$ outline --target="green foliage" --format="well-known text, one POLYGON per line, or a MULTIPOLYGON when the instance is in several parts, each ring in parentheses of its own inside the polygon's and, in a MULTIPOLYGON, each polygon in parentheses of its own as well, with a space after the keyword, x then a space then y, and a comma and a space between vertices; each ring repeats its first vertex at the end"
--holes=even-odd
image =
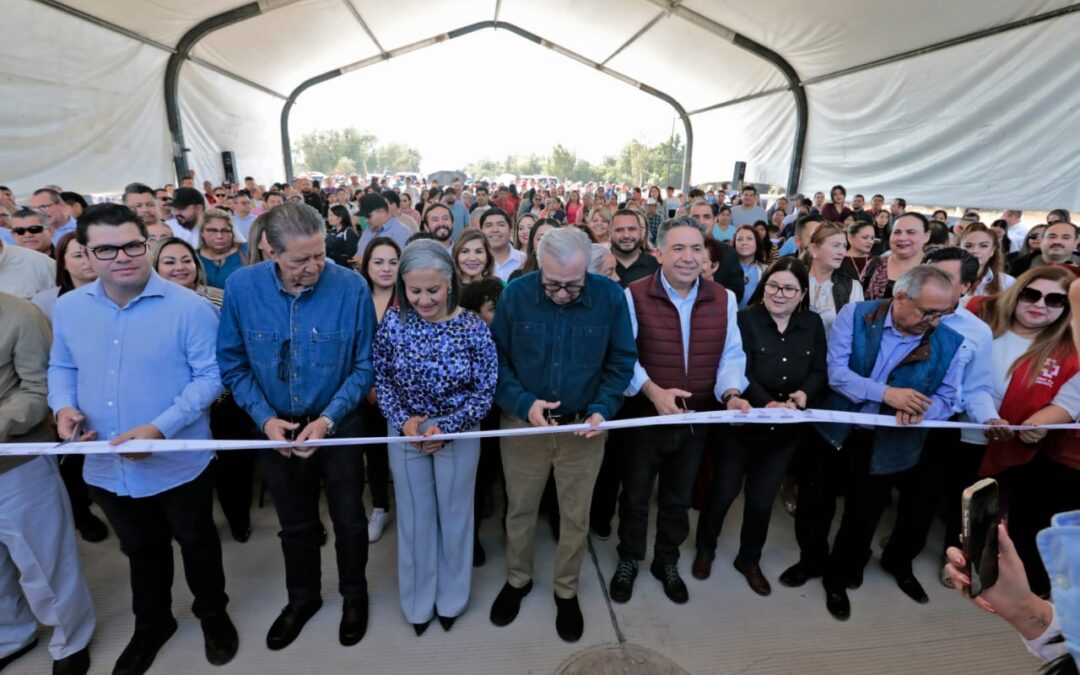
POLYGON ((417 150, 399 143, 389 143, 378 146, 376 136, 360 132, 355 127, 341 130, 315 131, 303 135, 294 146, 294 162, 301 171, 315 171, 341 173, 361 173, 365 175, 373 173, 405 171, 419 171, 421 156, 417 150))
POLYGON ((595 180, 610 180, 617 183, 625 182, 635 185, 657 184, 662 187, 669 184, 680 185, 685 148, 680 137, 676 135, 668 141, 650 147, 635 139, 627 143, 617 155, 604 157, 600 163, 592 164, 560 144, 556 144, 548 156, 507 156, 502 161, 486 158, 466 165, 465 170, 474 178, 494 178, 507 172, 518 176, 541 173, 576 182, 595 180))

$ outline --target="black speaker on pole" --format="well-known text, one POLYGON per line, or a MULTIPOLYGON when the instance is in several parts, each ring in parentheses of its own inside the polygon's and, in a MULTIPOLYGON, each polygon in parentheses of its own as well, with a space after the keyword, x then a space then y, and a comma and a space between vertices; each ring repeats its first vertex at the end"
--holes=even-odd
POLYGON ((731 185, 732 192, 741 189, 743 181, 745 177, 746 167, 746 162, 742 161, 736 161, 735 164, 733 177, 731 185))
POLYGON ((238 183, 236 167, 235 156, 233 151, 222 151, 222 159, 224 168, 225 178, 226 181, 232 184, 238 183))

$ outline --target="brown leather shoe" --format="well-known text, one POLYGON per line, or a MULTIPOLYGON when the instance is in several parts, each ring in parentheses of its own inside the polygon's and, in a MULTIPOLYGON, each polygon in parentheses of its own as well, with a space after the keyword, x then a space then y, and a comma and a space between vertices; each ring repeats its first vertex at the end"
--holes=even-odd
POLYGON ((694 578, 701 580, 708 579, 711 573, 711 567, 715 557, 715 553, 698 551, 692 565, 692 574, 694 578))
POLYGON ((744 561, 740 558, 736 558, 734 562, 735 569, 741 573, 746 579, 751 589, 756 593, 762 596, 767 596, 771 594, 771 586, 769 582, 763 574, 758 563, 752 563, 744 561))

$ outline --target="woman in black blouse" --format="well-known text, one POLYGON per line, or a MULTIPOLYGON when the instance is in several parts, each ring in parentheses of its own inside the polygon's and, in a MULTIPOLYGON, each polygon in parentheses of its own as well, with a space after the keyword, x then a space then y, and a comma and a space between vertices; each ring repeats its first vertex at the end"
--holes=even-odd
MULTIPOLYGON (((807 266, 794 258, 781 258, 766 270, 749 306, 738 313, 738 323, 747 357, 746 375, 750 383, 743 395, 753 407, 803 409, 816 404, 827 384, 825 331, 820 317, 809 310, 807 296, 809 282, 807 266)), ((697 554, 692 570, 696 578, 708 577, 724 518, 745 482, 745 501, 739 553, 734 562, 735 568, 745 576, 752 590, 762 596, 771 594, 771 588, 759 565, 774 499, 780 487, 783 476, 798 444, 800 425, 750 425, 730 427, 723 446, 717 454, 717 464, 712 483, 698 522, 696 537, 697 554)))

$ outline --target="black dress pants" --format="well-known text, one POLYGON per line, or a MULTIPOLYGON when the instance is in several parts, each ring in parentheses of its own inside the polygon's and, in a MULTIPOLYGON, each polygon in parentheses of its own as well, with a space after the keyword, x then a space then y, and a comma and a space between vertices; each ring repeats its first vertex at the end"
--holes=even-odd
POLYGON ((171 594, 174 572, 172 538, 180 544, 186 580, 194 596, 192 611, 200 620, 224 611, 227 603, 220 541, 212 518, 212 486, 208 469, 193 480, 156 495, 140 498, 121 496, 101 488, 89 486, 93 499, 101 507, 120 542, 121 549, 129 561, 133 608, 136 630, 158 628, 172 621, 171 594))
POLYGON ((739 557, 746 562, 758 563, 766 539, 773 505, 785 472, 794 454, 799 438, 796 429, 784 428, 772 432, 761 429, 731 428, 723 445, 712 449, 715 454, 714 470, 709 491, 698 521, 696 536, 696 547, 699 552, 711 553, 715 551, 724 520, 731 505, 745 485, 743 522, 741 531, 739 557))
MULTIPOLYGON (((367 596, 366 567, 368 552, 367 518, 363 501, 364 466, 361 454, 357 446, 321 447, 310 458, 284 457, 275 450, 261 451, 259 458, 261 471, 272 498, 281 528, 279 535, 285 560, 286 582, 289 603, 295 605, 315 603, 321 596, 320 548, 322 528, 319 517, 319 499, 321 486, 325 486, 329 511, 334 530, 340 593, 346 600, 359 600, 367 596)), ((344 424, 342 434, 351 434, 344 424)))
MULTIPOLYGON (((217 457, 210 467, 214 486, 219 503, 231 530, 235 532, 242 532, 250 527, 251 520, 250 515, 253 496, 254 470, 256 452, 252 450, 230 450, 217 452, 217 457)), ((257 434, 252 421, 245 411, 237 405, 231 394, 227 393, 211 406, 210 417, 211 431, 215 439, 228 440, 244 440, 256 438, 257 434)))
POLYGON ((829 555, 829 537, 836 509, 837 498, 844 494, 846 484, 844 471, 846 450, 833 448, 812 428, 807 427, 800 439, 793 463, 798 485, 795 521, 795 533, 800 552, 800 563, 813 574, 823 574, 829 555))
MULTIPOLYGON (((363 450, 366 463, 366 476, 372 500, 372 507, 390 511, 389 492, 390 477, 387 444, 376 444, 364 445, 363 450)), ((362 427, 369 436, 376 437, 386 437, 388 432, 387 421, 378 408, 365 401, 361 403, 357 411, 361 419, 362 427)))
POLYGON ((644 560, 646 554, 649 505, 654 482, 659 478, 657 522, 653 561, 660 564, 676 564, 679 559, 679 547, 689 533, 688 513, 693 485, 700 465, 707 435, 708 425, 691 426, 680 425, 638 428, 624 446, 622 489, 619 504, 619 541, 617 549, 620 559, 644 560))

